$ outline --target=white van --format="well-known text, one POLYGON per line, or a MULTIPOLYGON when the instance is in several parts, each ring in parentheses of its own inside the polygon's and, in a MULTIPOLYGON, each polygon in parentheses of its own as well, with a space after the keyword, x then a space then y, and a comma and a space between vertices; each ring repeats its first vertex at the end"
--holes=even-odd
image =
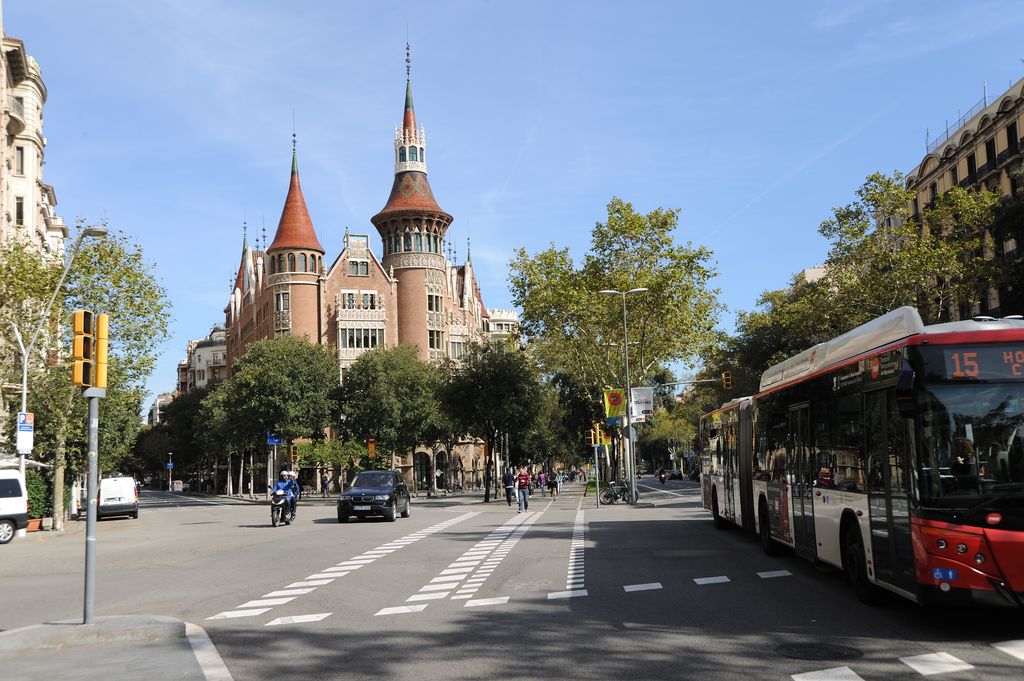
POLYGON ((17 531, 27 528, 28 514, 27 492, 24 480, 20 472, 16 469, 0 469, 0 544, 10 543, 17 531))
POLYGON ((139 515, 138 491, 135 479, 131 477, 111 477, 102 479, 99 485, 97 514, 98 518, 114 516, 130 516, 137 519, 139 515))

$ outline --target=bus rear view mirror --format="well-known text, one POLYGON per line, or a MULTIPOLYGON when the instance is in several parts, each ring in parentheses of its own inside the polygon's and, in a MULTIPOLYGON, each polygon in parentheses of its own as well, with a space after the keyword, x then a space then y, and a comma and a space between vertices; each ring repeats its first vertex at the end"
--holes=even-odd
POLYGON ((913 418, 916 414, 916 406, 914 400, 914 387, 916 375, 909 363, 904 360, 897 381, 895 389, 895 398, 900 416, 906 418, 913 418))

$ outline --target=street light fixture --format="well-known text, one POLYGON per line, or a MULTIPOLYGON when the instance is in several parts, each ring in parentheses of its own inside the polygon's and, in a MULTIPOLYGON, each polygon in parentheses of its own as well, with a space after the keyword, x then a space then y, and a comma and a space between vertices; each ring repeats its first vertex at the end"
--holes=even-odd
POLYGON ((629 477, 634 502, 637 497, 634 452, 633 429, 630 423, 631 405, 631 389, 628 356, 628 335, 626 297, 628 295, 648 292, 648 288, 639 287, 623 291, 608 289, 598 291, 599 295, 614 296, 620 296, 622 301, 623 319, 623 346, 625 377, 626 418, 625 423, 627 437, 626 442, 629 449, 625 456, 627 473, 629 477))
MULTIPOLYGON (((73 245, 58 282, 54 290, 42 311, 39 323, 32 334, 27 345, 24 344, 22 334, 13 321, 5 320, 12 327, 21 353, 22 360, 21 411, 27 412, 27 383, 29 358, 39 336, 47 321, 49 311, 61 289, 69 271, 85 237, 91 237, 104 238, 108 232, 107 228, 102 226, 92 226, 81 229, 73 245)), ((32 452, 19 451, 19 471, 24 477, 26 455, 32 452)))

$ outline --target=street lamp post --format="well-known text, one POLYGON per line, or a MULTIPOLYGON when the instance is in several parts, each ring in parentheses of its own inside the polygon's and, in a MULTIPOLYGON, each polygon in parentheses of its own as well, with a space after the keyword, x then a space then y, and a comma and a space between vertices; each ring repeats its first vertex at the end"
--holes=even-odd
POLYGON ((626 291, 610 290, 600 290, 599 295, 616 295, 621 296, 623 316, 623 330, 624 334, 623 343, 625 382, 626 413, 625 422, 626 434, 625 443, 628 447, 625 453, 626 472, 629 477, 633 500, 637 499, 634 452, 633 428, 630 422, 631 410, 631 391, 628 352, 628 334, 626 296, 645 292, 650 289, 644 288, 634 288, 626 291))
MULTIPOLYGON (((21 412, 27 412, 27 388, 28 366, 31 353, 40 334, 46 323, 49 312, 71 268, 72 263, 86 236, 101 237, 105 236, 108 230, 103 226, 97 227, 85 227, 78 235, 72 247, 69 258, 65 264, 59 281, 42 311, 41 319, 30 337, 27 347, 23 341, 23 337, 18 328, 13 321, 5 320, 13 329, 21 354, 22 363, 21 412)), ((24 477, 26 455, 32 452, 19 451, 19 471, 24 477)))

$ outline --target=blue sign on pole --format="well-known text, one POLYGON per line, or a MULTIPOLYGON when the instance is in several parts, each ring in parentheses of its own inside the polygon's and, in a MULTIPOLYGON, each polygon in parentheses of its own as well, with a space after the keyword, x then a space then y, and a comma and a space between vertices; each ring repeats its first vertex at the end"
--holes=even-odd
POLYGON ((166 465, 168 470, 173 470, 173 464, 172 462, 168 462, 166 465))
POLYGON ((283 439, 278 435, 268 432, 267 437, 267 445, 281 445, 285 444, 283 439))

